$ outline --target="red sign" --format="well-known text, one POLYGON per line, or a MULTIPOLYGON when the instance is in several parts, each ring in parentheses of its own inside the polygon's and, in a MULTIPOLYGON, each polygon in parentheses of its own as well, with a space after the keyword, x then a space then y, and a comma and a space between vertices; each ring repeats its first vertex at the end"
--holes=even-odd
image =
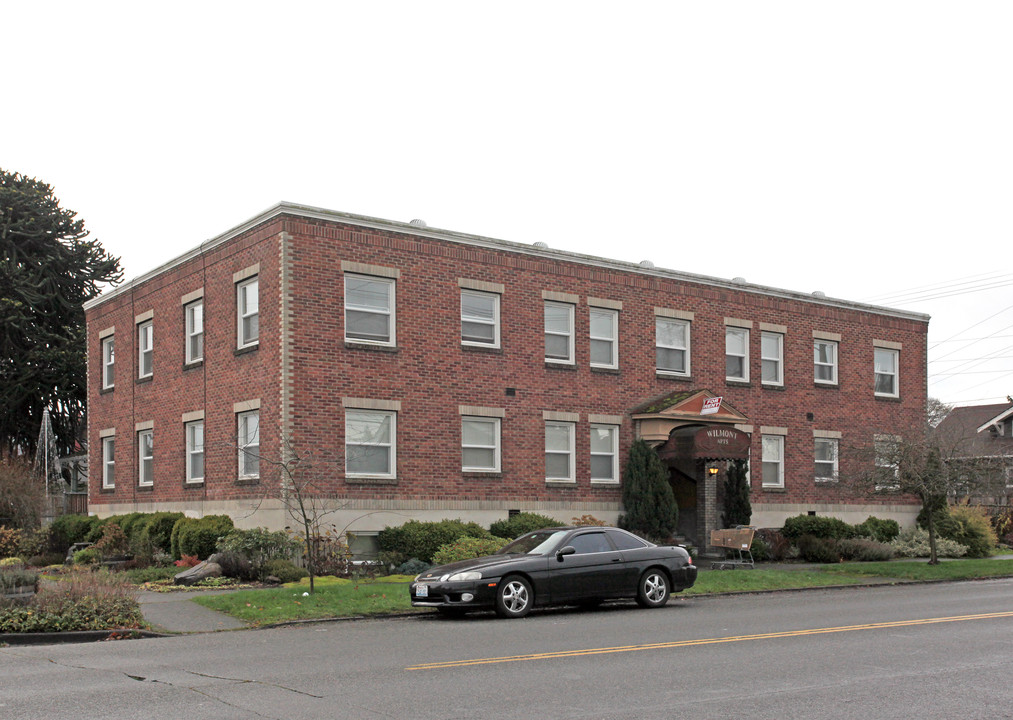
POLYGON ((717 414, 723 399, 723 397, 719 396, 717 397, 706 398, 705 397, 700 415, 717 414))

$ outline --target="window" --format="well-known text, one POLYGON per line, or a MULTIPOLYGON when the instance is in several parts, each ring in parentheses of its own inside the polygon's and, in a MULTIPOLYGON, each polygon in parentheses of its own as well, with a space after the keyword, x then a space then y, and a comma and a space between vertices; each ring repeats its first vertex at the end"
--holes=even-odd
POLYGON ((682 375, 689 375, 689 357, 690 325, 688 321, 660 317, 656 317, 656 369, 660 372, 682 375))
POLYGON ((567 303, 545 302, 544 309, 545 362, 574 363, 574 306, 567 303))
POLYGON ((837 384, 837 368, 838 346, 837 342, 825 340, 814 340, 814 378, 816 383, 827 384, 837 384))
POLYGON ((238 474, 240 479, 248 479, 259 478, 259 410, 238 413, 237 417, 237 443, 239 448, 238 457, 238 474))
POLYGON ((153 339, 153 324, 151 320, 138 324, 138 377, 141 378, 151 377, 152 373, 153 339))
POLYGON ((899 489, 899 463, 901 451, 900 439, 894 436, 884 435, 877 435, 874 439, 874 459, 876 474, 875 491, 893 491, 899 489))
POLYGON ((203 301, 198 301, 185 306, 185 329, 186 339, 185 362, 189 364, 203 360, 204 346, 203 301))
POLYGON ((593 308, 590 311, 590 363, 591 367, 612 368, 618 368, 617 346, 618 330, 618 311, 609 309, 593 308))
POLYGON ((875 395, 897 397, 899 393, 898 388, 898 367, 899 351, 890 349, 875 348, 875 395))
POLYGON ((151 486, 153 483, 153 430, 148 429, 137 432, 138 444, 138 485, 143 486, 151 486))
POLYGON ((816 482, 832 482, 838 479, 838 443, 837 439, 815 438, 814 443, 815 477, 816 482))
POLYGON ((569 544, 575 549, 575 554, 583 554, 615 552, 608 540, 604 532, 588 532, 572 538, 569 544))
POLYGON ((475 417, 462 417, 462 470, 476 472, 500 472, 500 422, 499 418, 475 417))
POLYGON ((613 425, 591 424, 590 429, 590 478, 592 482, 611 483, 618 483, 618 427, 613 425))
POLYGON ((102 340, 102 389, 113 389, 115 380, 115 349, 114 336, 110 335, 102 340))
POLYGON ((546 481, 560 481, 575 482, 574 465, 574 424, 569 422, 546 422, 545 427, 545 453, 546 481))
POLYGON ((500 298, 499 294, 468 290, 461 290, 461 342, 465 345, 499 347, 500 343, 499 302, 500 298))
POLYGON ((777 435, 762 435, 762 486, 767 487, 784 487, 784 437, 777 435))
POLYGON ((396 413, 387 411, 355 410, 347 410, 345 428, 345 463, 346 475, 350 477, 364 476, 392 478, 396 476, 396 413))
POLYGON ((115 437, 104 437, 102 440, 102 487, 106 489, 110 489, 115 487, 115 437))
POLYGON ((749 329, 726 327, 726 380, 739 381, 745 382, 749 380, 748 353, 749 329))
POLYGON ((779 333, 762 332, 761 337, 761 383, 772 385, 783 385, 783 335, 779 333))
POLYGON ((346 341, 391 345, 395 345, 395 279, 345 274, 345 337, 346 341))
POLYGON ((257 276, 237 284, 237 348, 241 349, 257 345, 259 341, 259 280, 257 276))
POLYGON ((204 421, 186 423, 185 428, 186 456, 186 481, 197 483, 204 481, 204 421))

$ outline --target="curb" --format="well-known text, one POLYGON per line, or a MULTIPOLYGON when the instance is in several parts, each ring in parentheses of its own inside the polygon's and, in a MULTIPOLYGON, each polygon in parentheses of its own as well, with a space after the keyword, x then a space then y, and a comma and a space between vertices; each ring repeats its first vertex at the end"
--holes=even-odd
POLYGON ((19 646, 80 643, 147 638, 172 637, 173 635, 147 630, 137 629, 116 629, 108 630, 26 633, 8 633, 0 634, 0 645, 19 646))

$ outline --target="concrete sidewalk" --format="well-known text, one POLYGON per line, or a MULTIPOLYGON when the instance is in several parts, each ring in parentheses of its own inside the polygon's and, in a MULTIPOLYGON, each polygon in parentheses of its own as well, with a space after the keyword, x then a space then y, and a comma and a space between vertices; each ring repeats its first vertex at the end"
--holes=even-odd
POLYGON ((144 617, 154 630, 171 633, 205 633, 226 630, 233 630, 248 627, 246 623, 230 616, 204 607, 192 601, 195 596, 227 594, 230 590, 210 590, 206 591, 188 591, 165 593, 142 591, 137 594, 137 599, 144 617))

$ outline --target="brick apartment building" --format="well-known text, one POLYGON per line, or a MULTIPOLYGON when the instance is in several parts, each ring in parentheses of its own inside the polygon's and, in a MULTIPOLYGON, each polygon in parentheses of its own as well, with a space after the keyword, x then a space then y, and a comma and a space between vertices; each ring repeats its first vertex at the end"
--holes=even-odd
POLYGON ((918 508, 900 499, 872 501, 848 496, 834 478, 848 459, 843 447, 921 422, 926 398, 926 340, 928 316, 670 270, 436 229, 420 221, 402 223, 283 203, 168 263, 88 303, 90 509, 100 515, 159 509, 231 514, 240 527, 293 525, 279 497, 280 460, 311 457, 315 484, 336 510, 329 520, 368 547, 371 533, 410 519, 463 518, 487 524, 515 510, 542 512, 565 522, 586 513, 614 523, 621 511, 621 472, 630 444, 639 435, 660 447, 680 506, 680 531, 700 543, 721 520, 715 493, 729 459, 749 458, 754 525, 776 527, 790 515, 813 511, 859 522, 870 514, 910 521, 918 508))

